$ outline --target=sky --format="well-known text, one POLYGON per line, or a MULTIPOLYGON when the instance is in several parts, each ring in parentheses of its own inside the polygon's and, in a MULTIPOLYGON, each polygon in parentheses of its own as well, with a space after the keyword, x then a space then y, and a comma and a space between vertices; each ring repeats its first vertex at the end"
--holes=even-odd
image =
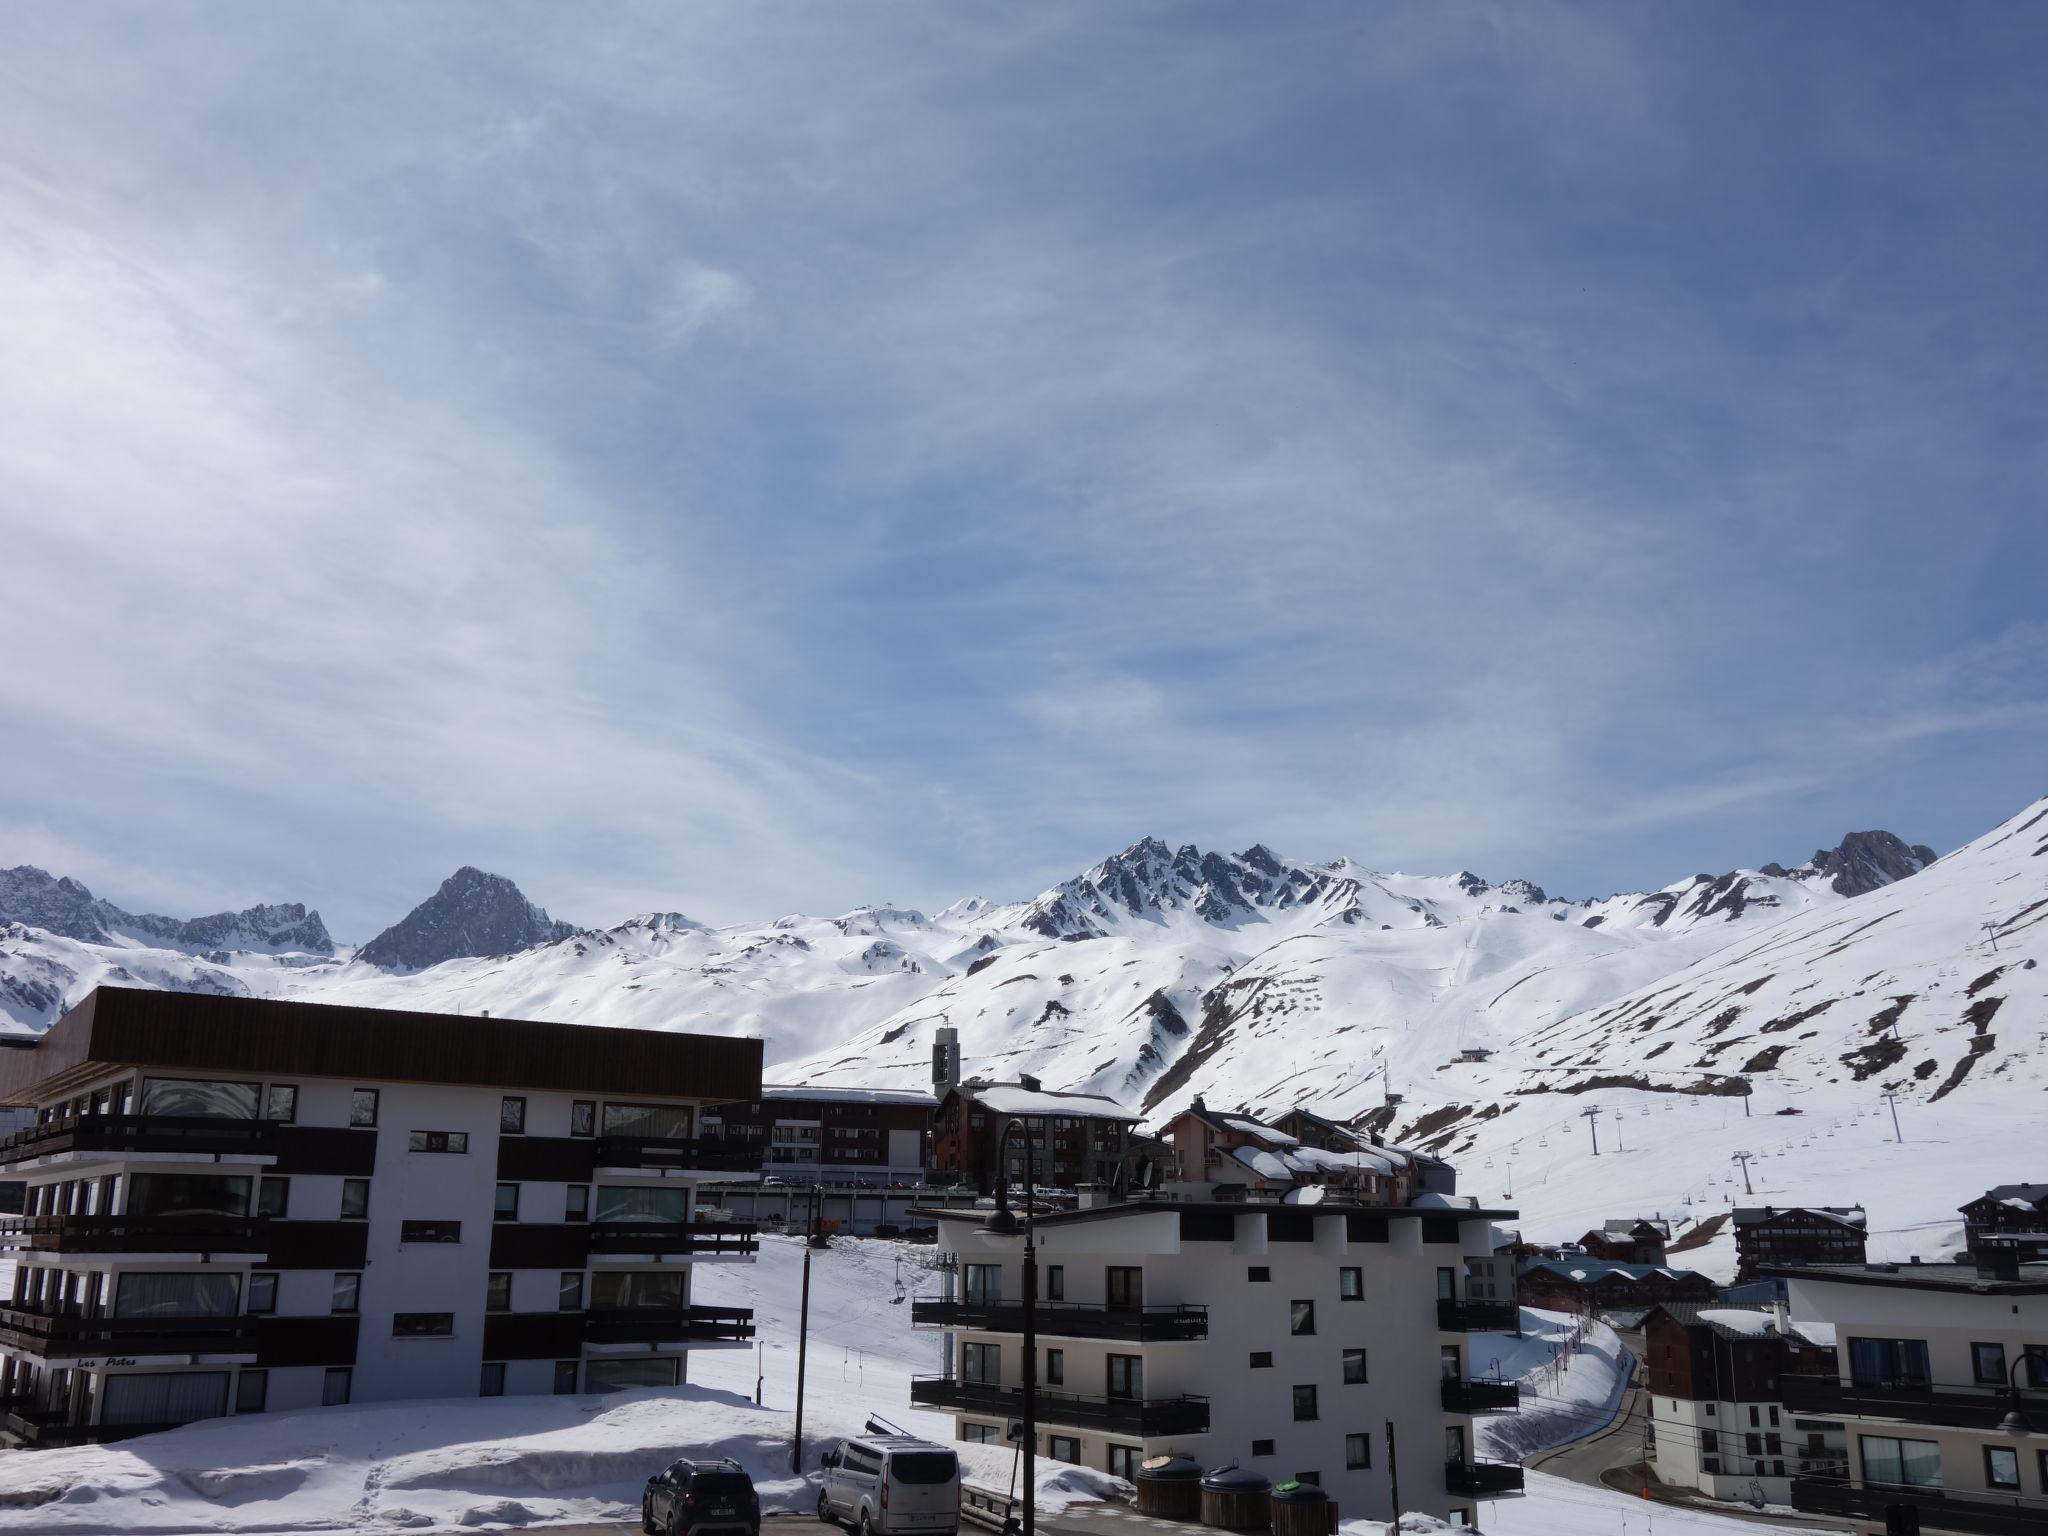
POLYGON ((2048 284, 2048 10, 2014 5, 1074 4, 109 4, 0 11, 0 859, 72 874, 124 905, 182 914, 301 899, 360 941, 472 862, 581 924, 674 908, 708 921, 1033 893, 1138 838, 1527 879, 1578 897, 1807 854, 1870 826, 1951 849, 2048 791, 2048 284))

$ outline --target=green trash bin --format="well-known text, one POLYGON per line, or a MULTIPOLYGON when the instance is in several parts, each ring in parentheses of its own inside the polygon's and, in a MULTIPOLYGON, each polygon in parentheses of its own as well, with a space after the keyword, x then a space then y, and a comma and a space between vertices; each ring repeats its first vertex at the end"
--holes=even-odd
POLYGON ((1336 1529, 1336 1507, 1325 1490, 1316 1484, 1298 1481, 1287 1481, 1274 1488, 1270 1494, 1273 1536, 1327 1536, 1336 1529))

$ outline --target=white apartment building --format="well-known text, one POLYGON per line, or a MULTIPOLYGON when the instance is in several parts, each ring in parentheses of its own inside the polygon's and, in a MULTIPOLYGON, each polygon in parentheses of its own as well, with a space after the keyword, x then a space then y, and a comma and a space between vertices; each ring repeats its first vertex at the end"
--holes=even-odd
POLYGON ((1802 1510, 1851 1519, 1860 1531, 1884 1531, 1889 1509, 1902 1505, 1917 1511, 1921 1529, 1991 1536, 2038 1536, 2048 1529, 2048 1263, 2017 1264, 2010 1253, 1986 1252, 1973 1264, 1866 1264, 1765 1270, 1788 1283, 1790 1315, 1833 1325, 1836 1347, 1832 1369, 1818 1376, 1786 1376, 1781 1384, 1789 1411, 1842 1421, 1848 1448, 1845 1479, 1794 1478, 1791 1501, 1802 1510))
POLYGON ((695 1220, 697 1182, 733 1176, 735 1148, 695 1139, 702 1105, 758 1091, 759 1041, 100 987, 29 1047, 0 1052, 0 1099, 33 1107, 38 1123, 0 1142, 0 1173, 27 1181, 27 1214, 0 1222, 0 1239, 17 1261, 13 1294, 0 1300, 0 1382, 10 1431, 31 1444, 103 1439, 221 1414, 416 1397, 594 1391, 680 1383, 691 1348, 747 1347, 751 1314, 691 1304, 692 1265, 753 1258, 752 1232, 695 1220))
MULTIPOLYGON (((1491 1273, 1491 1221, 1509 1215, 1426 1196, 1424 1205, 1380 1206, 1153 1200, 1096 1203, 1036 1218, 1037 1454, 1130 1476, 1145 1457, 1178 1451, 1213 1469, 1235 1461, 1273 1477, 1316 1481, 1348 1517, 1387 1518, 1393 1505, 1388 1435, 1394 1439, 1402 1508, 1474 1524, 1479 1501, 1521 1489, 1521 1467, 1480 1461, 1473 1453, 1472 1414, 1516 1405, 1515 1385, 1473 1380, 1469 1332, 1513 1327, 1513 1302, 1475 1299, 1467 1287, 1473 1264, 1491 1273)), ((942 1299, 913 1303, 913 1322, 950 1331, 950 1373, 913 1382, 912 1401, 952 1412, 960 1439, 998 1441, 1022 1414, 1024 1236, 989 1230, 986 1213, 937 1212, 940 1247, 954 1258, 942 1299)))

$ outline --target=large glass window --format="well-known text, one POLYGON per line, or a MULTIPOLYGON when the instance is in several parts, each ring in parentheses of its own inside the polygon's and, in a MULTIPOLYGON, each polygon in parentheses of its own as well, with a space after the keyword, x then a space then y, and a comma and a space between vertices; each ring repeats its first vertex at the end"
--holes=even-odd
POLYGON ((214 1318, 235 1316, 240 1310, 239 1277, 230 1274, 152 1273, 124 1273, 117 1278, 114 1311, 115 1317, 214 1318))
POLYGON ((999 1385, 1001 1381, 1000 1345, 992 1343, 967 1342, 962 1344, 962 1379, 967 1382, 992 1385, 999 1385))
POLYGON ((258 1118, 260 1084, 222 1081, 144 1078, 140 1110, 143 1115, 184 1116, 254 1120, 258 1118))
POLYGON ((1852 1375, 1855 1385, 1873 1387, 1927 1387, 1930 1383, 1928 1351, 1925 1340, 1853 1338, 1849 1341, 1852 1375))
POLYGON ((964 1266, 965 1282, 965 1297, 968 1304, 974 1306, 992 1306, 1000 1303, 1002 1296, 1001 1266, 996 1264, 979 1264, 971 1263, 964 1266))
POLYGON ((267 1399, 267 1370, 246 1368, 240 1371, 236 1384, 235 1412, 240 1413, 259 1413, 265 1410, 267 1399))
POLYGON ((643 1222, 679 1224, 686 1220, 687 1194, 684 1189, 650 1186, 596 1186, 595 1217, 598 1222, 643 1222))
POLYGON ((1143 1377, 1143 1357, 1113 1354, 1106 1356, 1107 1397, 1119 1399, 1142 1399, 1144 1394, 1143 1377))
POLYGON ((1143 1302, 1142 1269, 1134 1266, 1111 1266, 1106 1268, 1105 1283, 1107 1304, 1112 1310, 1141 1310, 1143 1302))
POLYGON ((677 1385, 678 1359, 669 1358, 639 1358, 589 1361, 585 1368, 586 1391, 599 1393, 646 1388, 671 1387, 677 1385))
POLYGON ((111 1375, 105 1381, 101 1422, 108 1425, 180 1424, 227 1413, 229 1373, 225 1371, 111 1375))
POLYGON ((127 1209, 130 1216, 220 1216, 243 1217, 249 1214, 251 1181, 249 1177, 147 1173, 135 1173, 131 1178, 127 1209))
POLYGON ((249 1279, 247 1312, 257 1316, 275 1312, 278 1275, 273 1272, 252 1272, 249 1279))
POLYGON ((606 1103, 603 1108, 602 1125, 604 1135, 646 1139, 688 1139, 692 1132, 692 1111, 690 1107, 652 1104, 606 1103))
POLYGON ((1939 1446, 1937 1442, 1882 1436, 1864 1435, 1860 1437, 1864 1483, 1929 1488, 1943 1487, 1939 1446))
POLYGON ((591 1275, 590 1290, 593 1311, 622 1310, 676 1312, 683 1306, 685 1276, 680 1273, 629 1271, 625 1272, 598 1272, 591 1275))

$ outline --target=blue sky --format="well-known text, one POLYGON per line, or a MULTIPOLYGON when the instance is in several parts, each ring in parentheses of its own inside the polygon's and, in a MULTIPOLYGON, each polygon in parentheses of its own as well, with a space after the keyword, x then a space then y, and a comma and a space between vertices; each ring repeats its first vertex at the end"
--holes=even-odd
POLYGON ((1032 892, 1139 836, 1537 881, 1576 896, 1804 854, 1856 827, 1954 847, 2048 788, 2047 371, 2048 11, 2012 6, 1073 5, 199 6, 13 7, 0 40, 0 859, 69 871, 122 902, 180 912, 304 898, 360 940, 465 861, 506 872, 556 913, 589 923, 671 906, 708 920, 1032 892))

